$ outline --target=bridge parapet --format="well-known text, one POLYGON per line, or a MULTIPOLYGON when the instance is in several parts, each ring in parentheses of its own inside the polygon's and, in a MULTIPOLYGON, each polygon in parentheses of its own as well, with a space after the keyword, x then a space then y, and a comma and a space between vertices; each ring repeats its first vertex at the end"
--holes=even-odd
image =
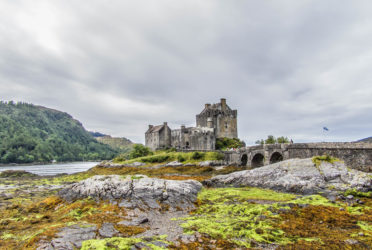
POLYGON ((243 148, 236 152, 231 153, 225 158, 232 164, 237 164, 249 166, 253 168, 287 159, 298 158, 310 158, 319 155, 327 154, 340 159, 344 161, 349 167, 368 172, 372 172, 372 143, 331 142, 323 142, 321 143, 307 143, 285 144, 273 144, 259 145, 243 148))
POLYGON ((297 143, 288 145, 288 148, 292 148, 292 149, 296 148, 300 149, 301 148, 325 148, 344 149, 372 149, 372 143, 362 143, 342 142, 334 142, 332 143, 328 142, 325 142, 321 143, 297 143))

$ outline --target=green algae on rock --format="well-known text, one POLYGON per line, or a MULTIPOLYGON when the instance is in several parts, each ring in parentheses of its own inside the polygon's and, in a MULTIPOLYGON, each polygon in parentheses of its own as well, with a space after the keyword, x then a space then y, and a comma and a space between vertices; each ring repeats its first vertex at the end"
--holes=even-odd
POLYGON ((323 162, 327 162, 333 164, 335 162, 343 162, 340 159, 333 157, 329 155, 324 155, 320 156, 314 156, 312 159, 313 163, 317 165, 315 166, 321 166, 319 165, 323 162))
POLYGON ((244 188, 217 188, 203 189, 198 196, 199 208, 192 213, 189 218, 181 218, 186 222, 181 225, 190 234, 197 232, 214 239, 222 239, 242 247, 253 247, 261 245, 278 245, 282 248, 297 249, 296 246, 308 248, 317 248, 331 244, 336 247, 343 245, 352 233, 362 246, 370 242, 369 236, 371 231, 371 225, 372 219, 370 205, 350 205, 346 202, 338 201, 334 202, 320 195, 312 195, 300 197, 292 194, 281 193, 263 189, 246 187, 244 188), (365 236, 361 238, 358 233, 365 236), (313 223, 311 217, 315 218, 313 223), (340 235, 338 240, 337 235, 340 235))
POLYGON ((187 232, 191 233, 195 231, 206 234, 213 238, 222 238, 244 247, 250 247, 252 242, 267 243, 285 244, 290 242, 284 236, 284 231, 273 227, 273 222, 278 216, 273 213, 269 204, 259 204, 256 200, 287 201, 297 197, 291 194, 280 193, 269 190, 254 188, 217 188, 215 189, 203 189, 198 196, 200 204, 200 207, 192 214, 193 216, 182 219, 187 222, 181 225, 187 232), (248 200, 255 200, 256 202, 251 202, 248 200))
POLYGON ((223 188, 207 189, 203 189, 198 195, 198 199, 203 202, 204 201, 220 202, 238 200, 238 201, 257 200, 285 201, 287 201, 296 198, 296 195, 285 193, 278 192, 271 190, 267 189, 263 189, 252 187, 244 187, 242 188, 223 188))
POLYGON ((141 247, 156 250, 167 249, 164 247, 155 245, 154 242, 160 242, 164 244, 164 245, 168 245, 170 243, 163 240, 167 236, 159 236, 151 239, 151 241, 147 241, 141 238, 128 238, 116 237, 104 239, 96 239, 88 240, 83 242, 81 250, 90 250, 113 249, 120 249, 127 250, 131 249, 132 246, 138 243, 141 243, 141 247))

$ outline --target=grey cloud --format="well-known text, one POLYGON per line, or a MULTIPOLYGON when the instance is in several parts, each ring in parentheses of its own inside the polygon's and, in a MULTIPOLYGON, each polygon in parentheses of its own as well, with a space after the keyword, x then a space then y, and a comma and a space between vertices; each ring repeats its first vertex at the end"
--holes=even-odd
POLYGON ((200 112, 205 102, 218 102, 220 97, 226 97, 230 106, 239 110, 239 136, 249 144, 270 134, 290 136, 296 141, 337 140, 346 141, 371 136, 372 119, 369 115, 372 105, 369 99, 372 94, 370 66, 372 62, 372 21, 370 15, 372 4, 368 1, 204 1, 110 1, 90 0, 89 4, 77 1, 41 1, 11 0, 0 3, 0 99, 26 101, 66 111, 82 122, 86 128, 118 136, 127 136, 136 141, 144 141, 143 134, 149 123, 154 124, 167 121, 173 126, 194 124, 196 113, 200 112), (331 132, 324 136, 322 126, 332 126, 331 132))

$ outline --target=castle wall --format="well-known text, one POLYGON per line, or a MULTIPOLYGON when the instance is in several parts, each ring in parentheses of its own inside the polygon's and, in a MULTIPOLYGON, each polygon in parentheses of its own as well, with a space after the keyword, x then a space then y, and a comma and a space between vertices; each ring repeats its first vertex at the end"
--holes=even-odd
POLYGON ((151 129, 153 129, 153 127, 150 128, 148 132, 145 133, 145 145, 151 149, 152 150, 162 149, 171 147, 171 130, 167 125, 165 122, 164 125, 156 126, 155 131, 151 129))
POLYGON ((237 119, 236 110, 232 111, 231 110, 231 114, 225 115, 219 115, 216 120, 216 137, 219 138, 227 137, 228 138, 238 138, 237 129, 237 119))
POLYGON ((183 128, 175 130, 172 130, 171 135, 172 138, 171 143, 173 148, 180 149, 205 150, 215 150, 215 141, 216 139, 212 128, 201 128, 197 127, 197 128, 192 127, 190 128, 183 128))
POLYGON ((175 130, 172 130, 171 133, 171 147, 173 148, 180 149, 184 149, 185 145, 183 138, 181 135, 181 130, 179 129, 175 130))
POLYGON ((216 139, 214 135, 214 133, 209 132, 207 133, 200 133, 192 135, 189 137, 190 143, 190 147, 191 149, 200 150, 214 150, 215 148, 215 143, 216 139))
POLYGON ((171 146, 171 129, 167 126, 165 126, 160 132, 159 148, 163 149, 172 147, 171 146))
POLYGON ((155 132, 156 133, 146 133, 145 138, 145 145, 151 149, 151 150, 155 150, 159 148, 159 144, 160 140, 159 133, 155 132))

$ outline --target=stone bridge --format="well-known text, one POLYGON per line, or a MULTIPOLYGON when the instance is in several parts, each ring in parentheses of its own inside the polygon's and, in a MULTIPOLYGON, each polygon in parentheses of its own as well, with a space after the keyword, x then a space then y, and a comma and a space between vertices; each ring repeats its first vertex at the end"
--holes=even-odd
POLYGON ((372 172, 372 143, 296 143, 294 144, 271 144, 254 146, 250 147, 242 148, 237 151, 228 151, 224 152, 226 161, 230 164, 237 164, 251 168, 255 168, 284 160, 295 158, 310 158, 314 156, 326 154, 343 160, 349 167, 367 172, 372 172))

